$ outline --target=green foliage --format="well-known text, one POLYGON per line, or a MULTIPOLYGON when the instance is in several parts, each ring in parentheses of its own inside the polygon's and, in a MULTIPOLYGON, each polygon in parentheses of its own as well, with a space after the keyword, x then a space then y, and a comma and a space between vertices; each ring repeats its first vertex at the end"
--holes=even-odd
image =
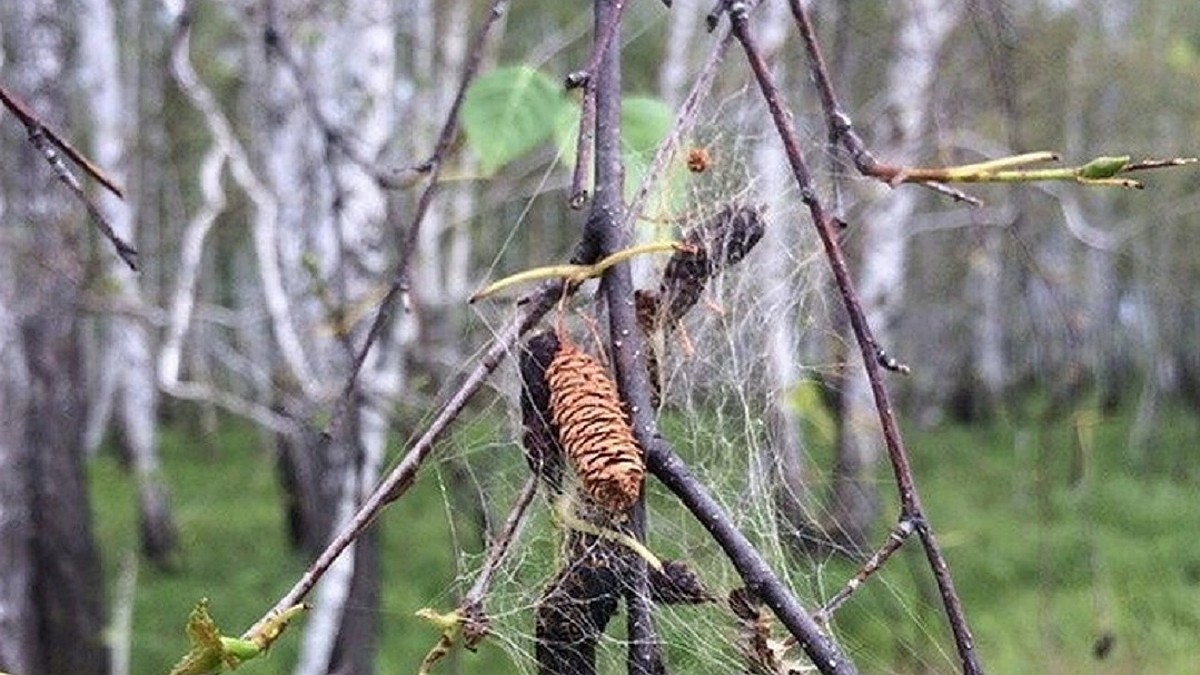
POLYGON ((569 105, 561 86, 546 75, 528 66, 520 65, 493 70, 479 77, 468 89, 462 108, 462 121, 469 145, 478 157, 484 173, 490 175, 498 168, 527 153, 549 138, 552 128, 546 121, 558 119, 563 109, 569 105))
POLYGON ((222 636, 215 623, 208 612, 208 599, 202 599, 191 612, 186 628, 191 648, 173 668, 170 675, 211 675, 227 669, 235 669, 241 662, 258 656, 261 650, 254 642, 222 636))
MULTIPOLYGON (((506 164, 527 154, 552 137, 557 147, 559 160, 564 166, 574 167, 580 116, 580 104, 568 96, 561 85, 545 74, 524 64, 494 70, 478 78, 467 91, 462 110, 462 119, 468 146, 479 159, 484 175, 490 175, 506 164)), ((654 151, 669 130, 673 119, 672 111, 660 100, 647 97, 626 97, 622 104, 622 131, 623 159, 627 168, 626 189, 639 181, 654 151)))
MULTIPOLYGON (((945 548, 985 663, 990 672, 1104 673, 1187 672, 1195 655, 1185 636, 1200 630, 1200 588, 1193 571, 1200 568, 1200 541, 1181 533, 1194 531, 1200 521, 1200 508, 1186 479, 1200 469, 1200 459, 1190 452, 1200 438, 1200 424, 1185 410, 1163 411, 1162 453, 1178 459, 1171 466, 1137 475, 1130 465, 1126 441, 1133 415, 1123 414, 1097 419, 1091 450, 1085 448, 1071 420, 1050 424, 999 422, 995 425, 908 431, 906 438, 927 509, 945 548), (1108 632, 1116 638, 1111 655, 1101 662, 1092 655, 1093 645, 1108 632)), ((948 643, 923 558, 914 544, 840 613, 839 627, 869 646, 890 638, 907 642, 913 651, 935 661, 948 643), (920 617, 920 623, 908 625, 910 613, 920 617)), ((839 579, 853 568, 839 563, 825 578, 839 579)))
POLYGON ((622 140, 626 153, 646 159, 650 157, 670 129, 673 119, 671 110, 660 99, 644 97, 625 97, 622 102, 621 118, 622 122, 622 140))
POLYGON ((231 637, 222 635, 208 612, 208 599, 204 598, 198 602, 190 614, 186 629, 191 648, 172 669, 170 675, 214 675, 223 671, 236 669, 243 662, 259 657, 275 642, 293 619, 307 608, 303 603, 273 615, 259 627, 253 630, 247 639, 231 637))
MULTIPOLYGON (((622 103, 621 115, 623 160, 626 165, 626 189, 637 185, 631 179, 635 177, 639 180, 658 145, 670 129, 673 118, 671 111, 661 100, 644 97, 625 97, 622 103)), ((554 125, 554 135, 559 151, 559 159, 563 165, 571 167, 575 164, 580 112, 578 105, 564 109, 554 125)))
POLYGON ((823 385, 815 380, 804 380, 795 386, 790 394, 790 403, 798 418, 805 426, 806 431, 813 435, 815 442, 826 447, 832 446, 836 441, 837 423, 833 413, 826 404, 822 389, 823 385))
MULTIPOLYGON (((1153 464, 1132 466, 1125 444, 1133 414, 1096 418, 1086 445, 1071 420, 1053 424, 999 422, 990 426, 911 430, 906 435, 926 507, 944 545, 989 672, 1112 673, 1189 671, 1200 626, 1200 503, 1194 499, 1194 483, 1200 476, 1200 457, 1191 451, 1200 440, 1200 419, 1179 409, 1162 411, 1153 464), (1111 654, 1102 662, 1092 657, 1093 643, 1107 631, 1117 638, 1111 654)), ((270 454, 254 450, 255 431, 235 426, 213 439, 168 430, 163 439, 165 473, 171 480, 184 548, 180 574, 141 573, 134 612, 133 669, 135 673, 166 673, 179 655, 179 619, 196 597, 211 596, 230 625, 249 625, 301 572, 304 562, 288 552, 270 454), (236 481, 211 481, 215 470, 241 477, 236 481)), ((383 517, 383 607, 351 610, 381 612, 379 672, 415 672, 431 646, 430 630, 414 612, 423 607, 453 607, 464 582, 469 584, 482 547, 453 521, 450 488, 435 463, 383 517)), ((944 620, 915 539, 838 612, 834 629, 866 672, 952 672, 944 620)), ((510 623, 504 636, 484 639, 478 654, 454 651, 462 673, 519 672, 501 645, 531 654, 532 622, 528 597, 554 572, 557 538, 544 534, 525 539, 506 592, 489 600, 488 611, 510 623)), ((726 611, 715 607, 660 608, 668 660, 681 673, 733 672, 739 665, 729 639, 735 629, 726 611)), ((453 454, 468 458, 483 491, 503 510, 526 470, 501 421, 484 415, 455 433, 453 454)), ((137 545, 133 485, 114 459, 106 455, 90 466, 98 533, 110 579, 116 577, 116 562, 137 545)), ((700 527, 652 480, 648 489, 655 526, 678 534, 650 540, 651 551, 663 558, 687 557, 719 594, 735 583, 719 550, 712 545, 683 549, 700 527)), ((769 533, 746 525, 809 603, 831 596, 855 569, 839 559, 786 566, 769 533)), ((737 466, 739 429, 715 410, 703 430, 664 420, 664 430, 686 454, 702 443, 722 452, 737 466)), ((285 639, 239 672, 258 675, 290 672, 298 640, 285 639)), ((708 476, 718 495, 736 495, 745 488, 745 475, 732 471, 708 476)), ((620 670, 623 656, 616 639, 603 648, 604 673, 620 670)), ((545 533, 554 527, 539 507, 526 531, 545 533)), ((886 467, 878 474, 888 500, 886 467)), ((607 634, 624 635, 618 619, 607 634)))
MULTIPOLYGON (((198 597, 208 597, 219 610, 223 625, 249 626, 298 579, 308 561, 288 547, 285 534, 287 530, 272 452, 261 450, 259 431, 245 425, 227 422, 218 436, 208 436, 180 426, 165 428, 160 437, 160 449, 180 532, 181 568, 167 573, 145 567, 140 571, 133 605, 132 673, 154 675, 168 673, 182 653, 181 621, 198 597), (237 477, 214 481, 213 476, 237 477)), ((381 632, 377 660, 378 672, 413 673, 431 644, 425 622, 413 614, 419 607, 451 605, 456 577, 455 547, 474 548, 471 543, 457 542, 434 466, 429 468, 413 488, 381 517, 382 608, 350 608, 355 612, 380 612, 381 632)), ((114 586, 124 559, 137 548, 136 486, 112 453, 104 453, 88 466, 97 538, 110 588, 114 586)), ((264 655, 236 671, 250 675, 287 675, 295 665, 300 634, 289 634, 264 655)), ((494 664, 497 675, 514 672, 496 644, 485 640, 478 653, 465 656, 469 668, 481 663, 494 664)))

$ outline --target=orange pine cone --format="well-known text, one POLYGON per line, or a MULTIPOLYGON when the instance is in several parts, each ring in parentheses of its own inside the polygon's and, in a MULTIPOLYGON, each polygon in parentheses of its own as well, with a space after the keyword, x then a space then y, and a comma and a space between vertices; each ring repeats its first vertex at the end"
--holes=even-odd
POLYGON ((601 507, 614 512, 624 511, 631 507, 639 496, 645 471, 642 454, 622 409, 615 385, 600 364, 595 359, 564 340, 547 371, 553 419, 558 428, 561 444, 573 464, 585 491, 601 507))

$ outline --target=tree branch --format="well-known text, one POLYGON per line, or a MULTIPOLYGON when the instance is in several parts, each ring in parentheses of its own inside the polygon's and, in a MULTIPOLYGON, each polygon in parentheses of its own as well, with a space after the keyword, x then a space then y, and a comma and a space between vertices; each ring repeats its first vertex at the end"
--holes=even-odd
POLYGON ((893 411, 889 395, 883 383, 883 368, 879 358, 881 350, 872 334, 834 229, 834 223, 827 215, 813 184, 790 114, 783 106, 782 98, 749 30, 745 5, 741 1, 729 4, 733 33, 742 45, 777 128, 803 201, 807 206, 828 258, 862 356, 880 420, 901 503, 901 520, 910 520, 915 523, 938 584, 964 672, 969 674, 982 673, 969 627, 944 557, 927 522, 914 481, 906 450, 893 411))
POLYGON ((648 469, 671 491, 709 532, 729 558, 748 589, 767 604, 796 640, 820 672, 829 675, 850 675, 858 671, 832 639, 823 634, 811 615, 798 602, 792 593, 772 571, 753 545, 736 527, 735 522, 708 490, 691 471, 666 440, 656 436, 646 447, 648 469))
POLYGON ((568 200, 570 206, 575 209, 582 208, 588 197, 587 180, 592 161, 593 142, 595 138, 596 110, 596 74, 603 56, 607 53, 612 39, 619 31, 620 22, 624 7, 624 0, 616 0, 611 15, 607 17, 604 24, 597 24, 593 50, 586 66, 585 70, 572 73, 567 76, 565 85, 568 89, 582 86, 584 90, 577 139, 576 158, 568 200))
MULTIPOLYGON (((588 78, 588 88, 595 98, 595 195, 584 230, 583 241, 595 241, 601 256, 608 255, 626 246, 629 236, 622 226, 624 211, 623 195, 624 177, 621 148, 621 79, 619 42, 610 39, 619 29, 624 0, 595 0, 595 39, 600 57, 588 78)), ((645 367, 641 357, 642 337, 635 318, 632 282, 629 263, 614 265, 604 274, 602 285, 609 313, 610 338, 619 392, 629 410, 635 435, 641 446, 656 433, 645 367)), ((627 659, 629 673, 637 675, 655 672, 661 665, 661 656, 650 609, 649 586, 645 561, 638 558, 631 561, 633 578, 628 580, 625 595, 628 616, 630 644, 627 659)), ((637 541, 645 542, 646 517, 644 491, 630 514, 630 526, 637 541)))
POLYGON ((16 116, 25 127, 31 143, 49 164, 56 176, 84 205, 91 218, 105 238, 112 244, 119 257, 133 270, 137 270, 136 249, 117 234, 104 214, 83 189, 79 180, 58 154, 59 150, 92 177, 119 198, 124 199, 124 193, 104 172, 53 130, 42 122, 25 104, 0 85, 0 102, 16 116))

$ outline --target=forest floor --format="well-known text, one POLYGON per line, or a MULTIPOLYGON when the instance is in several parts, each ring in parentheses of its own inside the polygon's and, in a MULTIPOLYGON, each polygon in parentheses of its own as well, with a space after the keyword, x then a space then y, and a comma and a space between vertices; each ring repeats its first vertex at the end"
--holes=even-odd
MULTIPOLYGON (((1133 414, 1082 413, 1047 423, 998 423, 909 431, 907 437, 924 502, 948 556, 988 673, 1195 673, 1200 612, 1200 415, 1178 409, 1164 412, 1143 453, 1126 450, 1133 414)), ((168 429, 161 439, 165 472, 171 487, 182 551, 177 570, 169 573, 138 564, 132 610, 132 674, 164 675, 188 647, 183 629, 190 607, 206 596, 218 625, 231 634, 240 632, 299 577, 305 562, 288 550, 273 459, 254 430, 229 423, 215 438, 168 429)), ((478 538, 460 518, 451 518, 449 465, 435 464, 383 517, 384 596, 380 608, 350 608, 377 613, 381 631, 378 673, 414 673, 439 633, 412 613, 423 607, 448 611, 480 560, 478 538)), ((952 649, 919 547, 910 544, 838 614, 837 632, 864 673, 956 673, 952 649)), ((91 486, 111 603, 135 559, 137 529, 131 480, 110 452, 90 464, 91 486)), ((455 652, 435 673, 531 672, 531 625, 522 632, 486 641, 477 654, 455 652)), ((289 672, 295 658, 298 633, 285 635, 267 657, 242 666, 246 675, 289 672)), ((827 596, 855 570, 848 562, 825 560, 800 597, 827 596)), ((675 673, 708 671, 685 654, 675 673)), ((879 481, 885 505, 894 499, 889 481, 879 481)), ((550 527, 541 515, 530 527, 550 527)), ((727 661, 711 672, 731 672, 727 661)))

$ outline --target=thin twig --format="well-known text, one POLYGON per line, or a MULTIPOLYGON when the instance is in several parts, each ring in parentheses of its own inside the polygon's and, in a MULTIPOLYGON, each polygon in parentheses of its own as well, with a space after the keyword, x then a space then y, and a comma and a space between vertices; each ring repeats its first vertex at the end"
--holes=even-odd
POLYGON ((908 519, 901 519, 890 532, 883 545, 871 555, 856 574, 814 615, 814 619, 820 624, 827 625, 833 615, 850 597, 857 590, 900 548, 916 529, 914 522, 908 519))
POLYGON ((123 192, 102 170, 88 159, 61 136, 45 124, 21 101, 0 85, 0 102, 14 114, 25 127, 31 143, 49 164, 56 176, 84 205, 92 220, 103 235, 113 246, 118 256, 133 270, 137 270, 137 250, 117 234, 104 214, 85 191, 81 183, 59 154, 59 150, 87 173, 119 198, 124 199, 123 192))
POLYGON ((441 627, 443 631, 436 644, 427 654, 418 673, 430 673, 433 665, 447 654, 454 645, 458 636, 462 635, 462 646, 473 651, 490 631, 490 621, 483 609, 483 600, 497 571, 505 559, 515 540, 515 536, 536 493, 539 480, 538 475, 530 475, 512 508, 501 532, 489 545, 487 558, 481 571, 455 611, 443 614, 427 608, 419 610, 416 614, 441 627))
MULTIPOLYGON (((830 141, 845 148, 859 173, 887 182, 886 175, 880 172, 882 165, 875 158, 854 128, 850 116, 842 109, 817 37, 807 10, 801 0, 788 0, 807 53, 812 77, 816 85, 826 118, 830 141)), ((982 201, 962 191, 937 182, 924 182, 922 186, 973 206, 982 206, 982 201)))
POLYGON ((853 127, 851 118, 842 110, 820 46, 807 11, 800 0, 788 0, 809 59, 811 73, 816 84, 831 136, 837 139, 844 146, 858 170, 865 175, 871 175, 877 162, 853 127))
POLYGON ((596 113, 596 73, 602 57, 607 51, 613 37, 617 34, 624 7, 624 0, 615 0, 612 14, 603 25, 597 25, 597 37, 593 45, 593 49, 584 71, 573 73, 566 79, 566 87, 571 88, 582 86, 584 88, 576 148, 576 158, 568 200, 569 206, 574 209, 582 208, 588 198, 587 181, 591 167, 596 113))
POLYGON ((40 120, 30 109, 26 104, 6 89, 0 83, 0 101, 29 129, 35 127, 41 130, 54 146, 58 148, 70 159, 79 166, 90 176, 119 198, 124 200, 124 193, 117 183, 106 175, 101 168, 91 161, 62 136, 40 120))
POLYGON ((473 650, 480 640, 487 635, 490 629, 490 622, 483 608, 483 601, 490 588, 491 583, 515 541, 517 532, 524 521, 528 508, 537 492, 539 477, 535 474, 531 474, 513 506, 500 533, 490 542, 486 561, 472 585, 460 602, 458 612, 464 638, 464 646, 473 650))
POLYGON ((462 604, 464 607, 481 603, 490 587, 491 582, 511 547, 518 529, 523 521, 529 505, 536 494, 539 476, 531 475, 520 493, 509 514, 501 531, 490 544, 486 562, 471 587, 464 596, 462 604))
POLYGON ((392 280, 368 331, 365 341, 355 357, 349 374, 322 434, 325 438, 332 438, 346 416, 358 377, 369 353, 378 340, 400 297, 408 294, 409 270, 418 244, 420 229, 438 188, 442 164, 457 132, 459 121, 459 112, 468 87, 476 75, 482 61, 490 32, 507 7, 507 0, 493 0, 488 13, 476 36, 461 77, 459 87, 431 156, 419 168, 427 177, 428 183, 419 198, 400 252, 399 260, 392 280))
POLYGON ((584 94, 581 101, 579 130, 577 134, 576 153, 576 162, 573 170, 571 184, 569 191, 568 204, 572 209, 581 209, 586 202, 589 195, 587 185, 591 164, 594 139, 595 113, 595 98, 592 84, 585 84, 584 94))
POLYGON ((900 497, 902 520, 914 520, 921 534, 927 557, 936 577, 964 671, 970 675, 982 672, 966 618, 942 553, 927 523, 913 477, 910 464, 883 379, 883 369, 877 357, 879 349, 868 324, 831 219, 827 215, 813 184, 790 114, 783 106, 781 95, 749 31, 746 10, 739 2, 734 4, 739 8, 730 12, 733 32, 743 47, 776 126, 804 202, 807 206, 828 258, 860 350, 879 415, 885 442, 900 497))

